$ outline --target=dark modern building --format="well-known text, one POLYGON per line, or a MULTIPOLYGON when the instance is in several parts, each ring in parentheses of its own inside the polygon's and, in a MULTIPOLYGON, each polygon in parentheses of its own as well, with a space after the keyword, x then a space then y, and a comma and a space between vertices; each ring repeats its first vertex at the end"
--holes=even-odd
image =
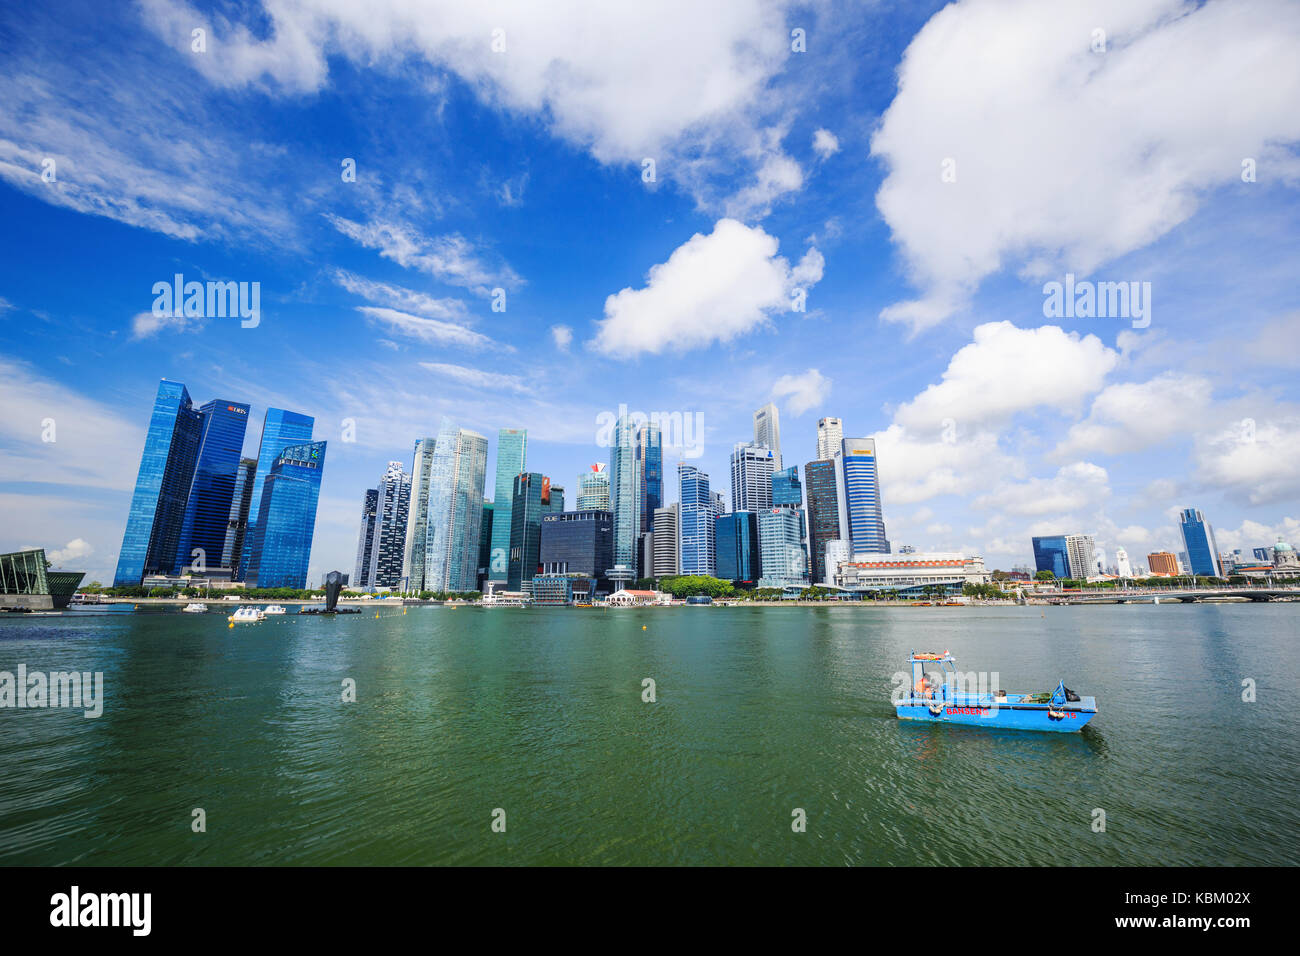
POLYGON ((1033 537, 1032 542, 1036 571, 1051 571, 1057 580, 1071 578, 1067 541, 1064 535, 1033 537))
POLYGON ((251 496, 256 467, 256 459, 240 459, 236 475, 234 493, 231 500, 221 558, 221 568, 230 570, 230 580, 243 580, 240 565, 243 555, 251 501, 251 496))
POLYGON ((521 473, 514 479, 510 515, 511 519, 510 546, 508 557, 507 590, 518 591, 537 573, 540 560, 540 544, 542 519, 547 507, 543 503, 543 489, 548 483, 546 477, 539 473, 521 473))
POLYGON ((327 442, 313 442, 284 448, 277 455, 264 484, 260 509, 253 536, 251 556, 245 580, 252 587, 305 588, 327 442))
POLYGON ((303 414, 276 408, 268 408, 265 414, 259 445, 259 449, 249 508, 250 527, 246 533, 241 567, 247 566, 251 548, 252 537, 251 532, 260 512, 261 498, 266 479, 280 451, 289 446, 310 442, 313 436, 314 418, 303 414))
POLYGON ((772 478, 772 507, 803 507, 803 490, 798 474, 797 466, 793 465, 787 468, 773 473, 772 478))
POLYGON ((815 584, 827 581, 825 561, 826 543, 840 538, 840 509, 835 460, 831 458, 809 462, 805 466, 805 477, 807 484, 807 519, 811 572, 811 579, 815 584))
POLYGON ((495 507, 494 502, 486 501, 483 506, 480 534, 478 568, 477 577, 477 590, 484 591, 486 581, 490 578, 491 566, 492 542, 493 526, 495 518, 495 507))
POLYGON ((718 516, 715 520, 716 554, 716 577, 735 583, 753 583, 759 578, 761 570, 757 516, 754 512, 742 510, 718 516))
POLYGON ((377 517, 379 498, 379 489, 367 489, 364 493, 355 566, 352 578, 352 586, 362 588, 371 586, 371 576, 378 524, 377 517))
POLYGON ((389 465, 377 488, 375 543, 371 557, 369 586, 381 588, 398 588, 401 582, 411 489, 411 476, 405 471, 400 461, 392 461, 389 465))
POLYGON ((570 575, 596 579, 598 590, 608 590, 605 572, 613 566, 613 536, 614 522, 612 510, 592 510, 547 514, 542 519, 540 537, 540 562, 543 573, 554 575, 570 575))
POLYGON ((663 488, 662 435, 658 423, 646 423, 639 427, 636 437, 636 451, 640 466, 641 492, 641 507, 640 530, 642 534, 653 529, 654 515, 655 510, 663 505, 663 488))
POLYGON ((249 409, 248 404, 214 400, 200 407, 199 442, 190 487, 186 496, 186 506, 175 564, 181 571, 203 575, 220 564, 225 545, 231 507, 234 498, 249 409))
POLYGON ((0 607, 30 611, 60 609, 67 606, 84 576, 84 572, 56 571, 50 569, 44 549, 32 549, 13 553, 0 554, 0 607))

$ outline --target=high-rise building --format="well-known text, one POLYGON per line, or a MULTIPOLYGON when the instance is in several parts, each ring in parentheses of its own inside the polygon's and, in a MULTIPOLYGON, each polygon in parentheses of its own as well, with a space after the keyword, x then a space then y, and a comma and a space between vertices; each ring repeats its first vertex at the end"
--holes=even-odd
POLYGON ((754 443, 772 450, 774 462, 774 470, 779 470, 783 467, 782 463, 779 416, 778 410, 775 404, 769 403, 754 411, 754 443))
POLYGON ((848 542, 852 557, 862 554, 889 553, 890 548, 885 529, 879 484, 878 466, 875 441, 869 438, 846 438, 841 441, 841 454, 835 461, 837 472, 837 490, 840 503, 840 539, 848 542))
POLYGON ((1116 567, 1117 575, 1121 578, 1133 578, 1133 570, 1126 549, 1122 547, 1116 547, 1116 567))
POLYGON ((238 467, 234 492, 228 514, 226 532, 221 555, 221 567, 230 570, 231 580, 242 580, 240 568, 248 522, 252 488, 256 467, 256 459, 241 458, 238 467))
POLYGON ((656 578, 680 574, 679 545, 679 503, 674 504, 656 509, 654 528, 654 556, 652 570, 652 576, 656 578))
POLYGON ((1068 579, 1085 580, 1096 575, 1097 560, 1092 535, 1070 534, 1032 537, 1036 571, 1051 571, 1055 579, 1068 579))
POLYGON ((494 521, 494 503, 486 500, 483 506, 480 533, 479 558, 476 578, 478 589, 482 592, 488 579, 489 569, 491 560, 492 532, 494 521))
POLYGON ((663 504, 662 434, 657 423, 647 422, 636 428, 636 442, 640 481, 641 512, 640 531, 644 533, 652 528, 654 511, 663 504))
POLYGON ((114 586, 136 586, 148 575, 176 573, 178 547, 199 445, 201 418, 183 384, 164 380, 159 385, 152 412, 114 578, 114 586))
POLYGON ((721 579, 736 582, 752 583, 758 580, 761 571, 757 515, 749 511, 737 511, 715 517, 716 563, 716 576, 721 579))
POLYGON ((796 464, 773 473, 771 499, 772 507, 792 507, 801 508, 803 504, 803 491, 796 464))
POLYGON ((512 526, 508 556, 507 590, 521 591, 537 572, 541 562, 540 549, 542 518, 549 510, 542 500, 547 480, 541 473, 524 473, 516 476, 512 493, 511 516, 512 526))
POLYGON ((768 509, 757 516, 761 573, 758 583, 760 587, 777 587, 808 586, 808 566, 801 538, 802 524, 799 509, 785 507, 768 509))
POLYGON ((1096 575, 1097 563, 1093 535, 1076 534, 1066 536, 1066 542, 1071 578, 1079 580, 1085 580, 1096 575))
POLYGON ((204 574, 218 565, 223 551, 247 423, 249 405, 214 399, 200 408, 199 442, 195 464, 186 498, 186 506, 175 563, 178 568, 204 574))
POLYGON ((637 560, 637 539, 640 530, 641 514, 641 480, 635 434, 628 415, 619 416, 614 429, 610 475, 611 505, 614 516, 614 567, 624 567, 634 574, 637 560))
POLYGON ((805 476, 807 484, 807 514, 809 546, 812 580, 819 583, 827 582, 835 569, 827 567, 825 555, 827 543, 840 539, 840 510, 836 463, 833 457, 806 463, 805 476))
POLYGON ((1217 577, 1223 576, 1219 555, 1212 527, 1199 510, 1188 508, 1181 513, 1180 528, 1190 573, 1194 575, 1217 577))
POLYGON ((734 445, 731 457, 732 511, 744 510, 758 512, 772 507, 772 478, 777 468, 773 450, 765 445, 741 442, 734 445))
POLYGON ((608 590, 605 574, 612 567, 614 515, 608 510, 580 510, 572 512, 554 513, 542 515, 540 535, 540 563, 544 574, 567 574, 597 580, 599 590, 608 590))
POLYGON ((310 442, 313 436, 314 418, 300 413, 269 407, 265 413, 260 439, 256 471, 250 500, 249 519, 250 526, 245 535, 245 543, 241 567, 246 566, 250 553, 253 531, 260 509, 261 497, 265 481, 280 451, 289 446, 310 442))
POLYGON ((370 586, 378 588, 396 588, 401 585, 411 486, 411 478, 400 461, 390 461, 377 489, 378 495, 376 514, 375 545, 372 552, 369 578, 370 586))
POLYGON ((424 561, 428 522, 429 492, 436 437, 424 437, 416 441, 414 446, 408 518, 403 552, 401 577, 405 590, 424 591, 424 561))
POLYGON ((1177 557, 1172 552, 1162 551, 1148 554, 1147 558, 1149 570, 1152 575, 1178 576, 1180 570, 1177 557))
POLYGON ((679 487, 679 557, 681 573, 685 575, 713 575, 716 569, 715 504, 710 489, 708 475, 691 465, 679 461, 678 467, 679 487))
POLYGON ((817 429, 817 460, 824 460, 832 459, 841 453, 843 436, 842 419, 835 417, 825 417, 818 420, 817 429))
POLYGON ((377 518, 379 495, 378 489, 367 489, 363 496, 363 508, 361 514, 355 565, 351 579, 351 586, 361 588, 370 587, 372 583, 371 577, 378 525, 377 518))
POLYGON ((527 458, 527 429, 502 429, 498 432, 497 453, 494 492, 494 511, 492 553, 489 565, 489 580, 504 581, 508 575, 508 556, 512 523, 510 513, 513 497, 514 479, 525 471, 527 458))
POLYGON ((595 463, 590 466, 590 471, 582 473, 579 477, 579 490, 576 505, 577 511, 594 510, 611 511, 609 474, 605 463, 595 463))
POLYGON ((285 447, 277 454, 264 483, 258 519, 255 526, 250 560, 245 579, 250 587, 305 588, 327 443, 322 441, 285 447))
POLYGON ((559 513, 565 511, 565 490, 563 486, 552 484, 549 478, 544 481, 542 502, 544 509, 549 513, 559 513))
MULTIPOLYGON (((445 416, 441 421, 431 467, 428 524, 426 539, 424 590, 462 592, 473 590, 476 586, 488 443, 485 437, 469 430, 457 427, 445 416)), ((494 501, 492 575, 497 564, 504 500, 494 501)), ((500 556, 504 562, 509 546, 508 534, 500 556)))

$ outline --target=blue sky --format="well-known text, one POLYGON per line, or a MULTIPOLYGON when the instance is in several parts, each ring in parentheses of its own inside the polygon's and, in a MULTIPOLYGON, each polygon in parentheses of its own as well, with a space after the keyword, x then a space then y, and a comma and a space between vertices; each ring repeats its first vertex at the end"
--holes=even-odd
POLYGON ((601 414, 619 408, 703 416, 704 440, 691 456, 725 490, 731 443, 750 438, 753 409, 778 402, 787 464, 814 458, 816 418, 837 414, 851 436, 877 436, 888 532, 895 545, 982 553, 993 567, 1030 561, 1030 534, 1091 531, 1108 555, 1177 547, 1176 509, 1201 507, 1228 549, 1300 537, 1300 352, 1300 156, 1300 7, 1280 0, 892 3, 477 4, 369 2, 345 13, 323 0, 203 5, 145 0, 134 4, 59 3, 0 12, 0 382, 7 411, 0 426, 0 549, 37 546, 102 580, 112 575, 157 379, 184 381, 197 402, 223 398, 311 413, 329 447, 310 576, 352 565, 362 493, 445 414, 493 440, 500 426, 530 429, 529 465, 575 492, 578 472, 609 455, 595 444, 601 414), (189 280, 260 281, 262 320, 154 318, 152 286, 180 271, 189 280), (1043 285, 1069 273, 1082 280, 1152 283, 1149 326, 1123 318, 1045 318, 1043 285))

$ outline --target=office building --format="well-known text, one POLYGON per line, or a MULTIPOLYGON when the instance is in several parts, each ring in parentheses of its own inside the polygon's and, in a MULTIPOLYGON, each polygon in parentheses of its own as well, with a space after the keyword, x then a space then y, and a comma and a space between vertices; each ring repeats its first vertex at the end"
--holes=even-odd
POLYGON ((852 557, 856 560, 858 555, 888 553, 890 549, 884 526, 875 441, 869 438, 848 438, 841 441, 841 455, 834 460, 837 474, 837 493, 840 504, 840 525, 839 538, 848 542, 852 557))
POLYGON ((655 578, 678 575, 680 571, 679 548, 679 518, 680 504, 674 504, 656 509, 654 521, 654 534, 653 543, 654 555, 651 575, 655 578))
POLYGON ((390 461, 377 487, 376 522, 375 538, 368 577, 370 587, 395 589, 401 586, 411 487, 411 478, 400 461, 390 461))
POLYGON ((543 485, 542 504, 545 511, 549 513, 565 512, 565 490, 563 486, 555 485, 547 477, 543 485))
POLYGON ((641 515, 639 532, 644 533, 652 529, 654 512, 663 502, 662 434, 657 423, 649 422, 639 426, 636 430, 636 444, 640 481, 641 515))
POLYGON ((772 478, 777 469, 773 451, 766 446, 754 443, 735 443, 730 461, 733 511, 745 510, 756 512, 772 508, 772 478))
POLYGON ((507 591, 522 591, 539 569, 542 520, 549 510, 543 499, 546 482, 546 477, 538 473, 524 473, 516 476, 512 494, 511 515, 512 526, 508 559, 507 591))
POLYGON ((590 470, 579 476, 579 488, 576 506, 577 511, 594 510, 611 511, 609 475, 606 463, 596 463, 590 466, 590 470))
POLYGON ((716 569, 715 504, 710 488, 708 475, 691 465, 679 461, 678 467, 679 487, 679 509, 680 573, 684 575, 714 575, 716 569))
MULTIPOLYGON (((182 573, 205 575, 219 564, 223 552, 248 418, 249 405, 214 399, 200 408, 199 438, 194 467, 186 497, 186 505, 175 563, 182 573)), ((227 566, 221 576, 230 577, 227 566)))
POLYGON ((241 567, 246 566, 250 554, 253 528, 260 510, 261 497, 265 481, 280 451, 289 446, 311 442, 313 436, 314 418, 300 413, 269 407, 264 415, 256 468, 249 509, 249 528, 246 533, 241 567))
POLYGON ((1067 553, 1069 562, 1070 577, 1081 581, 1096 576, 1098 563, 1096 558, 1093 535, 1076 534, 1066 536, 1067 553))
MULTIPOLYGON (((488 442, 484 436, 456 426, 445 416, 441 421, 431 467, 428 524, 426 535, 425 578, 422 587, 412 580, 410 587, 415 590, 466 592, 476 588, 488 442)), ((501 530, 503 500, 494 501, 492 568, 496 566, 498 546, 502 540, 501 530)), ((508 550, 510 538, 506 535, 504 547, 508 550)))
POLYGON ((527 456, 527 429, 500 429, 498 435, 494 493, 494 511, 492 552, 489 568, 489 580, 505 581, 508 575, 508 556, 512 524, 510 512, 512 505, 514 481, 517 476, 525 471, 527 456))
POLYGON ((754 412, 754 444, 770 449, 772 453, 774 462, 773 470, 779 470, 783 468, 781 453, 779 414, 776 405, 772 403, 768 403, 754 412))
POLYGON ((1096 575, 1097 562, 1092 535, 1079 534, 1032 537, 1036 571, 1051 571, 1055 579, 1066 579, 1085 580, 1096 575))
POLYGON ((1189 573, 1200 576, 1223 577, 1219 556, 1212 527, 1199 510, 1188 508, 1181 511, 1180 530, 1185 548, 1189 573))
POLYGON ((489 578, 489 569, 491 560, 492 540, 492 535, 494 520, 494 503, 486 500, 483 505, 479 541, 479 555, 476 579, 478 590, 483 591, 486 582, 489 578))
POLYGON ((285 447, 277 454, 264 483, 259 514, 254 528, 251 555, 245 581, 251 587, 305 589, 327 443, 323 441, 285 447))
POLYGON ((757 581, 760 575, 759 533, 757 515, 749 511, 738 511, 715 517, 716 577, 736 583, 752 584, 757 581))
POLYGON ((252 489, 256 468, 256 459, 241 458, 237 470, 234 492, 231 500, 220 561, 221 568, 230 570, 230 580, 237 581, 244 579, 240 569, 248 523, 252 489))
POLYGON ((625 569, 626 575, 634 575, 637 562, 637 543, 641 522, 641 477, 634 428, 627 415, 623 413, 615 424, 610 469, 611 506, 614 516, 614 567, 625 569))
POLYGON ((421 590, 424 579, 424 562, 428 516, 429 495, 433 461, 437 437, 425 437, 415 441, 411 474, 408 517, 403 550, 401 580, 403 590, 421 590))
POLYGON ((835 417, 826 417, 819 419, 817 427, 817 460, 830 460, 842 453, 842 442, 843 438, 842 419, 835 417))
POLYGON ((808 567, 802 540, 802 521, 799 509, 784 507, 769 509, 757 515, 761 572, 758 587, 802 587, 808 585, 808 567))
POLYGON ((828 542, 840 539, 840 510, 836 463, 833 457, 806 463, 805 476, 807 484, 807 527, 810 561, 810 572, 813 581, 820 583, 827 582, 835 569, 826 567, 825 550, 828 542))
POLYGON ((837 586, 841 566, 850 560, 849 543, 839 539, 832 539, 824 542, 823 576, 816 579, 816 583, 828 586, 837 586))
POLYGON ((371 577, 378 524, 377 520, 379 493, 377 489, 367 489, 363 495, 363 506, 361 514, 355 565, 351 578, 351 585, 358 588, 368 588, 372 585, 371 577))
POLYGON ((571 512, 549 513, 542 516, 540 528, 539 562, 543 573, 549 575, 569 575, 598 580, 600 590, 609 590, 605 574, 613 565, 614 517, 610 510, 581 510, 571 512))
POLYGON ((1179 576, 1180 570, 1177 557, 1172 552, 1162 551, 1147 554, 1147 562, 1150 573, 1154 576, 1179 576))

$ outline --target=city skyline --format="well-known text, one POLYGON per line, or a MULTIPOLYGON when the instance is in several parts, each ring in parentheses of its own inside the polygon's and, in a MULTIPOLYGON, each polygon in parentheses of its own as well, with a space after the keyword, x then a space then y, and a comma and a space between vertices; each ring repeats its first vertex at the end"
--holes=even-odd
MULTIPOLYGON (((965 1, 864 9, 847 32, 825 11, 786 4, 747 5, 684 43, 671 15, 631 9, 518 13, 501 54, 489 48, 490 24, 441 25, 381 4, 370 31, 324 5, 232 6, 201 55, 155 3, 68 17, 60 5, 0 12, 0 49, 14 79, 0 114, 0 208, 7 223, 0 301, 4 529, 0 549, 44 547, 55 562, 113 580, 158 378, 183 381, 198 397, 239 397, 253 426, 272 409, 296 409, 329 446, 308 578, 354 566, 361 495, 391 459, 411 466, 411 444, 446 415, 479 435, 529 428, 528 469, 568 484, 589 460, 609 460, 600 421, 623 405, 677 416, 663 431, 664 504, 675 496, 674 464, 689 461, 726 489, 730 449, 753 434, 755 410, 775 405, 784 465, 818 461, 816 421, 840 418, 844 435, 876 440, 888 539, 927 551, 981 552, 991 568, 1031 563, 1030 538, 1082 529, 1108 554, 1182 550, 1179 513, 1191 504, 1211 519, 1220 550, 1252 549, 1300 537, 1300 402, 1292 340, 1300 318, 1300 198, 1293 175, 1300 85, 1291 54, 1300 12, 1245 0, 1259 15, 1225 19, 1214 2, 1169 19, 1158 0, 1125 3, 1103 52, 1091 49, 1094 14, 1081 3, 1013 13, 965 1), (1052 306, 1052 285, 1081 294, 1151 286, 1139 314, 1098 317, 1105 295, 1052 306), (162 310, 157 291, 192 283, 200 288, 195 310, 162 310), (988 49, 1000 43, 1043 55, 1012 57, 995 77, 980 72, 988 49), (600 51, 573 48, 576 16, 610 39, 600 51), (221 284, 258 315, 206 309, 221 284), (1252 71, 1241 75, 1211 51, 1250 49, 1252 71), (307 39, 292 50, 262 25, 307 39), (1227 131, 1203 117, 1231 113, 1227 131)), ((241 458, 263 459, 247 427, 241 458)))

